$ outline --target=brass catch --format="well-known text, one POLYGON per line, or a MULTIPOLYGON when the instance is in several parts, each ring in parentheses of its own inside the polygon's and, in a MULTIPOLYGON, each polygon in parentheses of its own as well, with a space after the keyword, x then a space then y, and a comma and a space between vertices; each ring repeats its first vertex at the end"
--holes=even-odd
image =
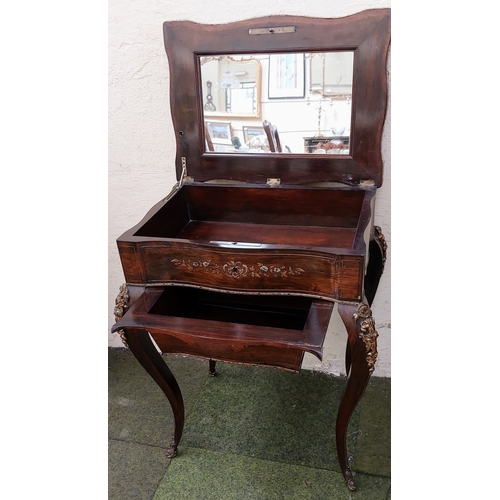
POLYGON ((248 33, 251 35, 275 34, 292 33, 293 33, 297 30, 295 26, 287 26, 285 27, 277 27, 257 28, 249 29, 248 33))
POLYGON ((271 187, 276 187, 280 185, 281 180, 278 178, 268 178, 267 181, 267 185, 271 187))

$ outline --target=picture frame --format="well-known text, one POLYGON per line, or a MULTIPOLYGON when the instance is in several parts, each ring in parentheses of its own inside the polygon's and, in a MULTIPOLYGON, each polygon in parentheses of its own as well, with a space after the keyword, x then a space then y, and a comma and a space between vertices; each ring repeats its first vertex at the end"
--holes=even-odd
POLYGON ((282 54, 270 54, 269 59, 269 68, 268 99, 305 98, 305 58, 303 53, 284 53, 282 54))
POLYGON ((241 88, 227 90, 226 105, 227 108, 232 115, 247 116, 259 116, 258 111, 259 106, 257 104, 257 95, 255 82, 241 82, 241 88))
POLYGON ((248 144, 249 142, 253 137, 265 135, 265 131, 264 131, 263 127, 253 126, 244 126, 242 127, 243 133, 243 138, 245 143, 248 144))
POLYGON ((220 122, 211 121, 206 123, 206 128, 214 145, 218 144, 227 145, 232 145, 231 139, 232 135, 231 122, 220 122))

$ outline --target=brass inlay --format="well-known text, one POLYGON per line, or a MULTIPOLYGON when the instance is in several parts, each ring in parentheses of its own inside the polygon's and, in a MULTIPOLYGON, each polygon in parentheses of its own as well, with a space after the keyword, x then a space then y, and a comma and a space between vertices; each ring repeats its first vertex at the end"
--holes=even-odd
POLYGON ((244 264, 240 261, 228 261, 222 266, 209 260, 201 261, 195 261, 188 259, 172 259, 172 261, 178 267, 183 267, 190 271, 201 272, 216 274, 223 274, 232 278, 251 277, 285 277, 299 275, 305 272, 302 268, 294 268, 280 264, 268 264, 260 263, 248 265, 244 264))

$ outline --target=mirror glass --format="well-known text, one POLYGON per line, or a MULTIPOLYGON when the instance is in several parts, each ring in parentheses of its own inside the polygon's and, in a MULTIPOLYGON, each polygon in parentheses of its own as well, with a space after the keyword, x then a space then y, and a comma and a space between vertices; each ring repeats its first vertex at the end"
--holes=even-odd
POLYGON ((204 111, 206 118, 213 117, 260 117, 261 89, 261 66, 259 60, 253 57, 233 56, 215 56, 213 57, 202 57, 200 61, 201 65, 204 111))
POLYGON ((353 51, 337 51, 331 52, 199 56, 206 150, 221 153, 349 154, 352 111, 353 51))

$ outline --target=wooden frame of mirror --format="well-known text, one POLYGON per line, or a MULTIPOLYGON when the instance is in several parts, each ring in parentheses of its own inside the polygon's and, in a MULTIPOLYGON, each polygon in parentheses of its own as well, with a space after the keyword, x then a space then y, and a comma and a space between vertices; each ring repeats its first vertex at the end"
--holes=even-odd
POLYGON ((245 182, 264 183, 271 177, 280 179, 284 184, 298 184, 310 182, 333 181, 355 184, 369 179, 379 187, 382 183, 382 160, 380 147, 387 103, 387 75, 386 66, 390 37, 390 9, 372 9, 343 18, 328 19, 293 16, 273 16, 242 21, 225 25, 204 25, 187 21, 164 23, 165 46, 174 46, 176 50, 167 50, 170 66, 170 85, 172 114, 177 143, 176 172, 179 180, 184 169, 196 182, 214 179, 230 179, 245 182), (201 56, 224 54, 237 54, 330 51, 354 50, 353 89, 352 96, 353 116, 351 130, 350 155, 316 155, 277 153, 235 155, 205 151, 202 92, 199 61, 201 56), (281 32, 281 27, 293 27, 289 32, 281 32), (263 34, 249 34, 257 30, 263 34))

